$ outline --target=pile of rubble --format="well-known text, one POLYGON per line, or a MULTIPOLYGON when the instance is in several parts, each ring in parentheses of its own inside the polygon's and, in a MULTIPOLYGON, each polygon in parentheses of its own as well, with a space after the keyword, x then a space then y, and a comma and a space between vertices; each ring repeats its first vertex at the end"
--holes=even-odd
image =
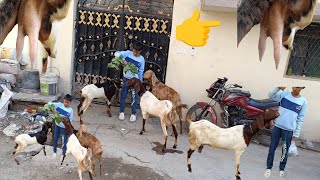
POLYGON ((41 112, 35 113, 37 112, 33 112, 29 113, 28 110, 26 110, 22 112, 17 112, 9 111, 6 117, 0 119, 0 131, 1 131, 7 136, 12 137, 22 133, 35 133, 41 130, 42 124, 47 121, 52 121, 52 120, 49 115, 41 112))
MULTIPOLYGON (((3 118, 0 118, 0 131, 2 131, 4 135, 11 138, 8 138, 7 142, 14 139, 17 135, 24 133, 35 133, 41 131, 42 127, 42 124, 47 121, 52 121, 52 119, 49 115, 42 112, 35 112, 35 110, 30 109, 18 112, 10 111, 8 111, 7 116, 3 118)), ((19 164, 25 162, 27 162, 32 159, 32 157, 38 154, 42 151, 43 147, 43 146, 39 144, 35 144, 33 145, 27 147, 27 148, 20 152, 15 154, 14 158, 18 165, 19 164)), ((48 136, 48 140, 47 143, 51 145, 52 137, 48 136)))

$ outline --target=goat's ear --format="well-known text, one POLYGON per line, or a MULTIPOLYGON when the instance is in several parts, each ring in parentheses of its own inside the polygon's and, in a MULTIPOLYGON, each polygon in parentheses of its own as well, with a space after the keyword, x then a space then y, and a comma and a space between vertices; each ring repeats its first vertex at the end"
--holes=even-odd
POLYGON ((140 91, 140 85, 137 81, 137 83, 135 83, 134 88, 135 92, 138 94, 140 91))
POLYGON ((152 82, 152 86, 153 86, 157 85, 155 84, 159 82, 159 81, 154 72, 152 72, 151 80, 152 82))
POLYGON ((260 115, 259 116, 257 120, 256 119, 258 127, 261 131, 262 128, 263 130, 265 125, 264 120, 264 115, 262 114, 260 115))

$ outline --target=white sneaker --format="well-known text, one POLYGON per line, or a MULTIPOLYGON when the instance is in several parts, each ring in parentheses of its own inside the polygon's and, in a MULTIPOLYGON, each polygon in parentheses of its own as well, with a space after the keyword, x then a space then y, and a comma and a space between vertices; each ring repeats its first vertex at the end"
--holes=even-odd
POLYGON ((136 120, 136 115, 132 114, 130 118, 130 122, 135 122, 136 120))
POLYGON ((265 177, 268 178, 270 177, 271 173, 271 169, 266 169, 265 173, 264 174, 265 177))
POLYGON ((123 112, 122 111, 119 115, 119 120, 125 120, 125 116, 123 112))
POLYGON ((52 158, 56 158, 56 153, 53 153, 52 158))
POLYGON ((279 176, 282 177, 286 174, 285 173, 284 171, 280 171, 279 176))

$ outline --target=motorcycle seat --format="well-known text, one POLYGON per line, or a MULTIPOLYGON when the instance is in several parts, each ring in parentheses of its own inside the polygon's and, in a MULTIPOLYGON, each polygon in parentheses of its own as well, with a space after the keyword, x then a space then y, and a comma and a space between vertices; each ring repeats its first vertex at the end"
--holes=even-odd
POLYGON ((258 100, 250 98, 249 102, 248 100, 248 105, 255 107, 262 110, 265 110, 269 108, 279 106, 279 102, 271 100, 272 99, 268 99, 258 100))

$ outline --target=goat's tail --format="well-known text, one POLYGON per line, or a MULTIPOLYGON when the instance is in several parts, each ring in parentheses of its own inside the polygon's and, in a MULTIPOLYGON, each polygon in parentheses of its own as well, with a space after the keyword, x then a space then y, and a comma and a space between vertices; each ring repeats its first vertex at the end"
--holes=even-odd
POLYGON ((81 124, 78 131, 79 137, 82 137, 82 133, 85 132, 86 132, 86 128, 84 124, 81 124))
MULTIPOLYGON (((7 35, 17 23, 17 19, 19 8, 19 7, 21 0, 4 0, 0 1, 0 20, 1 18, 0 25, 0 35, 4 37, 8 36, 7 35), (7 28, 9 29, 6 29, 7 28), (6 34, 3 34, 4 33, 6 34)), ((0 38, 0 45, 2 44, 2 40, 0 38)))
POLYGON ((188 109, 188 108, 187 104, 179 104, 176 108, 176 109, 179 108, 183 108, 188 109))
POLYGON ((192 118, 192 114, 191 113, 186 115, 186 119, 189 123, 191 125, 193 123, 192 118))

